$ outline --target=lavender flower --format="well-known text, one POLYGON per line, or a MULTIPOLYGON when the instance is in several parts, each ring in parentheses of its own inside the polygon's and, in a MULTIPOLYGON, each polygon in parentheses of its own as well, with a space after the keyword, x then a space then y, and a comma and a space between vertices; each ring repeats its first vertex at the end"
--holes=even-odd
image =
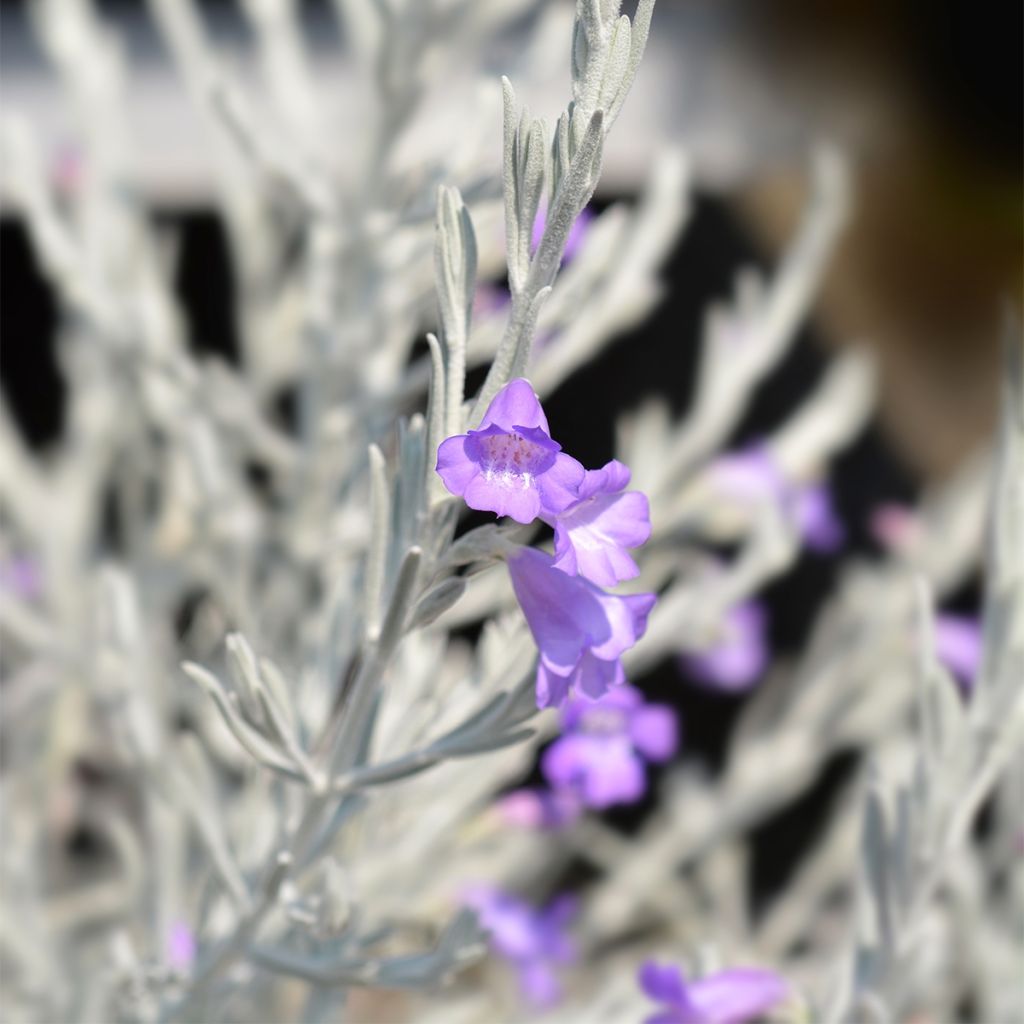
POLYGON ((195 958, 196 950, 196 944, 195 937, 188 925, 181 921, 174 921, 171 926, 167 935, 165 954, 168 964, 177 971, 187 973, 191 968, 195 958))
POLYGON ((524 828, 557 830, 570 824, 580 816, 583 807, 574 792, 563 789, 553 791, 541 788, 524 788, 512 791, 498 801, 498 811, 507 824, 524 828))
MULTIPOLYGON (((575 259, 583 245, 595 216, 589 208, 584 208, 573 223, 567 238, 562 258, 562 264, 566 265, 575 259)), ((547 202, 542 202, 538 210, 533 226, 531 236, 531 252, 535 252, 543 237, 547 219, 547 202)))
POLYGON ((42 576, 38 562, 28 555, 14 555, 0 562, 0 589, 6 590, 25 601, 35 601, 42 595, 42 576))
POLYGON ((767 616, 763 607, 755 602, 747 602, 730 609, 724 624, 724 637, 709 649, 698 653, 685 655, 680 659, 684 670, 697 681, 715 689, 730 692, 741 692, 753 686, 761 677, 768 663, 770 654, 767 641, 767 616))
POLYGON ((530 548, 521 548, 508 561, 513 588, 540 653, 536 679, 538 707, 562 705, 571 689, 594 700, 626 680, 620 658, 645 633, 648 615, 656 600, 655 594, 611 595, 579 576, 571 576, 557 568, 551 556, 530 548))
POLYGON ((678 726, 675 713, 667 706, 645 703, 642 694, 632 686, 624 685, 610 692, 597 701, 571 700, 563 708, 563 735, 548 748, 542 759, 542 769, 547 780, 555 789, 572 791, 588 806, 600 809, 616 804, 634 802, 642 797, 646 789, 646 761, 662 762, 671 758, 678 746, 678 726))
POLYGON ((439 446, 436 470, 450 492, 463 497, 469 507, 508 516, 523 524, 531 523, 541 512, 551 515, 562 511, 575 501, 585 472, 581 464, 561 451, 561 446, 550 437, 547 419, 529 382, 520 378, 508 383, 492 400, 478 429, 448 438, 439 446))
POLYGON ((485 319, 507 310, 510 303, 510 294, 507 288, 499 284, 482 283, 477 286, 474 294, 472 312, 474 321, 478 319, 485 319))
POLYGON ((518 972, 520 987, 525 998, 537 1007, 552 1006, 561 997, 561 987, 554 969, 555 965, 572 963, 576 957, 575 946, 566 934, 566 929, 576 910, 576 899, 566 895, 559 897, 545 908, 538 909, 495 887, 481 885, 470 888, 464 895, 465 903, 477 912, 481 926, 490 933, 492 948, 501 956, 510 962, 518 972))
POLYGON ((647 1018, 645 1024, 747 1024, 771 1010, 788 997, 789 990, 785 980, 772 971, 755 968, 735 968, 719 972, 693 982, 687 982, 678 968, 670 965, 663 967, 650 960, 642 966, 638 978, 643 991, 652 999, 665 1005, 663 1010, 647 1018))
POLYGON ((640 571, 626 549, 640 546, 648 540, 651 532, 648 498, 640 492, 623 492, 630 479, 630 470, 618 460, 612 460, 599 470, 587 471, 578 492, 578 499, 557 516, 547 518, 555 530, 556 566, 573 575, 579 573, 600 586, 613 586, 618 582, 636 577, 640 571))
POLYGON ((830 492, 824 484, 814 483, 797 488, 792 492, 790 508, 799 532, 807 548, 819 554, 833 553, 843 546, 846 535, 845 530, 836 513, 830 492))
POLYGON ((922 526, 919 518, 913 510, 903 505, 895 503, 883 503, 872 510, 869 520, 869 527, 873 537, 887 550, 899 552, 914 544, 920 537, 922 526))
POLYGON ((756 444, 743 451, 722 457, 714 464, 713 473, 720 486, 739 500, 755 502, 767 498, 777 502, 787 509, 806 546, 817 553, 828 553, 837 550, 845 541, 845 531, 835 512, 829 491, 823 484, 798 485, 786 478, 769 450, 762 444, 756 444))
POLYGON ((51 158, 50 167, 51 178, 54 186, 63 193, 70 196, 81 189, 87 173, 87 161, 81 147, 73 141, 62 140, 51 158))
POLYGON ((936 654, 940 662, 951 672, 965 692, 969 692, 979 671, 983 646, 983 635, 981 626, 976 618, 945 613, 936 615, 935 626, 935 636, 936 654))

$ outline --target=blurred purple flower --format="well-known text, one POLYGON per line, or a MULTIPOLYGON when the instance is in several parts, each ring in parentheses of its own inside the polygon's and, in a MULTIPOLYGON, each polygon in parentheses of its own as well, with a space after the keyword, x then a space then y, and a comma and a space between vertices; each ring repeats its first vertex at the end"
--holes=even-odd
POLYGON ((85 179, 87 168, 87 163, 81 146, 71 140, 62 140, 51 158, 51 174, 53 183, 59 191, 69 194, 79 191, 85 179))
POLYGON ((31 556, 21 554, 10 556, 0 562, 0 589, 5 590, 26 601, 35 601, 42 595, 42 576, 38 561, 31 556))
POLYGON ((574 822, 582 813, 582 805, 574 793, 566 790, 551 791, 543 788, 525 788, 511 791, 497 802, 498 811, 507 824, 524 828, 556 830, 574 822))
POLYGON ((587 806, 600 809, 616 804, 636 802, 646 791, 646 761, 662 762, 671 758, 678 747, 678 724, 675 712, 667 706, 645 703, 641 692, 629 685, 622 685, 596 701, 570 700, 563 709, 563 735, 546 750, 542 759, 542 772, 552 788, 574 792, 587 806))
POLYGON ((872 535, 878 543, 888 550, 897 551, 905 548, 914 542, 921 530, 920 520, 913 510, 903 505, 895 503, 883 503, 871 511, 869 522, 869 527, 872 535))
POLYGON ((775 501, 787 508, 807 548, 819 553, 830 553, 841 547, 845 540, 845 530, 835 511, 830 492, 824 484, 796 484, 786 478, 768 449, 763 443, 757 443, 742 451, 721 457, 714 463, 712 471, 720 486, 739 500, 753 502, 767 499, 775 501))
POLYGON ((737 692, 748 689, 758 681, 766 669, 770 656, 767 638, 767 615, 763 607, 755 602, 747 602, 731 608, 724 623, 724 636, 711 648, 702 652, 683 655, 681 659, 684 670, 697 681, 719 690, 737 692))
POLYGON ((492 948, 517 970, 521 989, 526 999, 537 1007, 552 1006, 561 997, 561 987, 554 969, 555 965, 572 963, 576 957, 576 948, 565 932, 578 906, 574 897, 563 895, 544 908, 536 908, 495 887, 479 885, 466 890, 463 902, 477 912, 481 926, 490 933, 492 948))
POLYGON ((525 525, 542 513, 552 515, 562 511, 575 501, 585 470, 578 461, 561 452, 561 446, 551 439, 547 420, 529 382, 520 378, 508 383, 491 402, 478 429, 446 439, 439 447, 436 469, 450 493, 462 496, 470 508, 506 515, 525 525))
MULTIPOLYGON (((568 236, 562 258, 562 265, 570 263, 578 254, 584 243, 595 215, 589 208, 584 208, 573 223, 568 236)), ((547 201, 542 201, 534 221, 531 237, 531 253, 535 252, 542 240, 547 220, 547 201)))
POLYGON ((602 586, 611 586, 639 575, 639 569, 627 550, 642 545, 649 539, 651 531, 648 498, 640 492, 623 490, 629 483, 631 471, 623 464, 614 459, 598 470, 587 471, 578 491, 578 499, 556 516, 545 518, 555 529, 555 565, 571 575, 579 574, 602 586))
POLYGON ((551 556, 531 548, 522 548, 507 560, 514 590, 540 654, 536 680, 538 708, 562 705, 571 690, 594 699, 626 680, 620 658, 645 633, 648 616, 656 600, 654 593, 622 596, 607 593, 582 577, 569 575, 556 567, 551 556))
POLYGON ((647 1018, 645 1024, 747 1024, 768 1012, 787 998, 789 990, 785 980, 772 971, 755 968, 736 968, 722 971, 692 982, 687 982, 678 968, 649 961, 641 967, 638 978, 641 988, 652 999, 664 1005, 663 1010, 647 1018))
POLYGON ((836 513, 830 492, 824 484, 816 483, 797 488, 792 494, 791 507, 797 527, 807 547, 814 552, 825 554, 834 552, 841 548, 846 538, 845 530, 836 513))
POLYGON ((180 972, 188 972, 193 964, 196 952, 196 943, 194 935, 188 925, 179 920, 172 923, 167 937, 165 953, 167 962, 171 967, 180 972))
POLYGON ((966 693, 972 689, 980 667, 983 647, 983 632, 980 622, 974 617, 940 613, 935 618, 935 641, 938 660, 951 672, 966 693))
POLYGON ((510 294, 507 288, 496 284, 482 283, 477 286, 474 296, 472 313, 474 318, 487 318, 505 310, 510 305, 510 294))
POLYGON ((711 468, 714 477, 721 487, 736 498, 755 501, 767 495, 781 500, 786 495, 786 484, 775 461, 763 444, 757 443, 743 450, 724 455, 715 460, 711 468))

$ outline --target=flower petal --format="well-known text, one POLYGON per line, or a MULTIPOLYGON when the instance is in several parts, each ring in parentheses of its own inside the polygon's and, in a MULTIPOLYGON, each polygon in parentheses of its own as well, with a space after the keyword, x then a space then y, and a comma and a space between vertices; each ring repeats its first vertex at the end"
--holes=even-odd
POLYGON ((683 665, 696 681, 724 691, 737 692, 748 689, 758 681, 766 668, 770 654, 766 637, 766 616, 762 607, 753 601, 732 608, 726 620, 726 635, 714 647, 696 654, 684 656, 683 665))
POLYGON ((579 912, 579 899, 571 893, 563 893, 558 896, 540 913, 545 927, 558 934, 560 940, 557 944, 561 949, 566 945, 562 942, 561 930, 568 926, 579 912))
POLYGON ((569 508, 555 519, 555 549, 560 569, 567 571, 570 564, 575 566, 580 573, 601 586, 610 586, 639 574, 639 569, 625 549, 639 546, 649 539, 651 528, 647 497, 639 492, 628 492, 620 494, 594 496, 569 508))
POLYGON ((542 760, 542 770, 550 785, 574 789, 588 807, 601 809, 620 803, 634 802, 642 796, 647 786, 643 762, 634 753, 626 737, 613 735, 591 735, 576 733, 561 737, 546 750, 542 760))
POLYGON ((557 830, 577 820, 582 810, 578 799, 571 791, 562 789, 550 790, 543 788, 525 788, 510 792, 497 802, 497 809, 506 824, 524 828, 557 830))
POLYGON ((537 704, 538 708, 557 707, 561 706, 567 699, 573 678, 573 672, 566 674, 561 674, 547 664, 542 656, 539 660, 535 680, 537 704))
POLYGON ((470 887, 463 895, 464 903, 476 911, 481 925, 490 934, 492 946, 503 956, 514 959, 525 959, 536 955, 539 945, 534 910, 529 905, 495 887, 484 885, 470 887))
POLYGON ((578 577, 571 577, 555 569, 550 556, 531 548, 522 548, 507 561, 514 590, 546 667, 563 670, 563 675, 575 668, 586 646, 596 639, 609 640, 613 634, 602 599, 606 596, 578 577))
POLYGON ((554 515, 568 508, 578 500, 578 490, 585 474, 584 467, 577 460, 562 452, 554 456, 554 461, 550 468, 537 475, 536 482, 540 492, 543 509, 547 515, 554 515))
POLYGON ((549 965, 541 960, 531 960, 519 967, 519 982, 521 990, 526 1000, 539 1009, 550 1007, 558 1003, 562 995, 561 983, 549 965))
POLYGON ((719 1024, 747 1024, 771 1010, 787 998, 789 991, 786 981, 773 971, 755 968, 733 968, 690 983, 688 994, 693 1006, 709 1020, 719 1024))
POLYGON ((632 712, 643 705, 643 695, 639 690, 623 681, 612 688, 598 699, 583 699, 579 698, 569 701, 562 710, 562 727, 564 731, 586 728, 594 723, 595 717, 603 721, 608 718, 607 711, 620 712, 620 719, 623 723, 623 729, 632 712))
POLYGON ((595 656, 602 659, 616 659, 633 646, 646 630, 647 618, 657 599, 655 594, 617 595, 601 593, 600 600, 609 629, 606 636, 591 635, 592 649, 595 656))
POLYGON ((505 431, 512 431, 515 426, 540 427, 546 434, 550 434, 548 422, 538 399, 529 382, 521 377, 507 383, 491 402, 483 417, 479 430, 495 424, 505 431))
POLYGON ((648 760, 656 762, 666 761, 674 755, 678 747, 679 735, 677 714, 670 708, 663 705, 651 704, 638 709, 632 714, 630 722, 630 734, 633 745, 648 760))
POLYGON ((456 435, 448 438, 438 447, 436 469, 447 489, 453 494, 462 496, 472 479, 480 473, 479 463, 472 458, 466 447, 469 439, 467 435, 456 435))
POLYGON ((970 688, 979 672, 983 651, 983 634, 981 626, 976 618, 943 613, 936 616, 935 625, 935 638, 936 656, 965 688, 970 688))
POLYGON ((654 1000, 671 1006, 684 1004, 686 997, 686 984, 679 968, 672 965, 661 966, 654 961, 647 961, 641 967, 638 976, 638 981, 644 993, 654 1000))
POLYGON ((606 695, 616 687, 625 683, 625 673, 619 658, 607 659, 596 657, 592 651, 588 650, 583 654, 573 678, 574 685, 579 692, 592 700, 596 700, 606 695))
POLYGON ((845 530, 837 515, 830 493, 824 485, 818 484, 803 488, 796 494, 793 504, 793 513, 804 542, 810 550, 824 554, 832 553, 841 547, 845 540, 845 530))
POLYGON ((602 749, 591 757, 582 784, 582 796, 585 803, 592 808, 601 809, 617 804, 631 803, 641 798, 646 790, 646 775, 643 762, 632 750, 626 738, 614 737, 594 744, 602 749))
POLYGON ((500 516, 508 516, 523 524, 529 524, 536 518, 540 508, 540 496, 535 488, 523 485, 517 478, 509 478, 497 476, 488 477, 481 473, 470 481, 463 496, 467 505, 471 508, 483 511, 491 511, 500 516))
POLYGON ((628 484, 631 478, 631 473, 628 467, 620 461, 612 459, 599 470, 588 470, 580 489, 580 498, 585 499, 598 494, 612 494, 623 490, 628 484))
POLYGON ((716 460, 711 467, 712 477, 722 489, 740 501, 757 502, 769 497, 781 502, 785 497, 787 485, 775 459, 763 444, 758 443, 743 451, 728 454, 716 460))
POLYGON ((553 787, 572 788, 585 774, 591 757, 590 738, 580 734, 571 734, 558 737, 544 752, 541 759, 541 769, 545 779, 553 787))

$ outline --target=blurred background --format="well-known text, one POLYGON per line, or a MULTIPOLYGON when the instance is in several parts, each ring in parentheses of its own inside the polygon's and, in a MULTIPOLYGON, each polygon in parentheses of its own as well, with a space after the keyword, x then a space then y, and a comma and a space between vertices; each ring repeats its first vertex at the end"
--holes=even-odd
MULTIPOLYGON (((818 138, 839 142, 855 163, 856 215, 832 266, 815 324, 819 344, 867 341, 882 355, 882 432, 914 477, 941 477, 985 437, 993 420, 996 321, 1001 302, 1021 307, 1023 232, 1021 5, 912 0, 817 4, 806 0, 659 0, 648 56, 627 108, 629 128, 611 138, 599 200, 634 195, 655 151, 668 140, 684 145, 695 164, 702 195, 696 219, 671 266, 671 309, 653 325, 659 350, 684 375, 693 349, 692 312, 724 294, 737 264, 752 261, 770 265, 793 230, 803 196, 807 151, 818 138)), ((128 105, 140 183, 157 217, 173 219, 181 230, 181 294, 191 316, 195 344, 231 352, 230 274, 220 227, 211 214, 212 181, 206 139, 143 4, 107 1, 98 5, 123 38, 135 80, 128 105)), ((32 438, 43 444, 60 425, 59 385, 49 345, 53 312, 20 226, 5 213, 2 226, 4 387, 32 438)), ((3 104, 26 113, 43 137, 57 183, 72 189, 79 158, 66 104, 28 25, 28 2, 3 0, 0 57, 3 104)), ((307 0, 300 6, 319 85, 336 96, 339 141, 359 129, 360 104, 345 101, 353 75, 326 0, 307 0)), ((242 72, 252 60, 248 24, 234 2, 200 4, 215 38, 242 72)), ((551 78, 523 86, 532 104, 543 109, 549 91, 552 108, 561 102, 568 76, 560 46, 550 57, 551 78)), ((514 34, 489 59, 497 74, 518 41, 514 34)))
MULTIPOLYGON (((996 414, 999 314, 1007 303, 1020 314, 1023 245, 1021 5, 865 0, 659 0, 647 57, 608 150, 596 208, 635 197, 656 151, 671 141, 690 154, 698 187, 692 220, 664 269, 667 296, 653 317, 563 386, 547 406, 565 447, 591 466, 612 456, 614 416, 655 392, 683 411, 693 385, 699 329, 708 304, 729 294, 740 266, 773 267, 794 232, 806 194, 809 153, 821 139, 841 145, 854 168, 855 214, 829 272, 814 318, 779 370, 761 390, 733 440, 739 445, 770 430, 814 388, 832 348, 858 342, 875 349, 881 365, 881 397, 876 424, 836 462, 831 483, 852 551, 871 554, 871 512, 886 503, 911 501, 925 483, 942 480, 988 439, 996 414)), ((224 231, 215 210, 207 139, 143 4, 106 2, 97 5, 123 39, 134 81, 127 107, 138 188, 178 251, 176 282, 194 349, 237 359, 239 330, 233 320, 233 278, 224 231)), ((63 430, 62 384, 54 349, 57 309, 21 224, 5 202, 0 230, 2 389, 29 441, 42 452, 63 430)), ((42 140, 54 187, 69 194, 85 172, 65 97, 32 35, 28 3, 4 0, 0 38, 0 82, 4 109, 25 113, 42 140)), ((317 83, 337 115, 337 159, 365 116, 328 3, 309 0, 300 6, 317 83)), ((837 559, 806 553, 794 572, 768 589, 772 643, 782 655, 797 650, 836 574, 837 559)), ((739 702, 680 684, 677 665, 668 663, 643 682, 648 695, 683 708, 688 755, 716 764, 739 702)), ((816 791, 766 828, 757 888, 769 889, 813 828, 818 809, 848 766, 837 763, 816 791)), ((249 26, 234 3, 211 2, 200 5, 211 32, 242 78, 254 73, 249 26)), ((568 89, 568 55, 560 44, 535 66, 551 70, 516 86, 541 113, 558 108, 568 89)), ((485 59, 495 78, 515 58, 526 27, 498 42, 485 59)), ((457 70, 437 82, 437 103, 456 102, 459 77, 457 70)), ((958 610, 971 611, 978 597, 973 586, 953 599, 958 610)), ((499 165, 500 128, 492 124, 495 171, 499 165)), ((626 828, 643 808, 617 814, 626 828)))

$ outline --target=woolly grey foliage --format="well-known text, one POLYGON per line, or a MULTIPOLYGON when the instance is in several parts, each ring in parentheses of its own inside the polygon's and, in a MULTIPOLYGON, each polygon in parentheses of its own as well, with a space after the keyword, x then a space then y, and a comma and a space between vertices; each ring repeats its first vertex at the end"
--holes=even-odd
MULTIPOLYGON (((0 404, 0 557, 30 556, 42 594, 0 593, 5 666, 1 950, 5 1020, 334 1020, 357 1012, 358 989, 408 989, 410 1019, 489 1022, 521 1016, 459 895, 477 877, 542 896, 580 859, 594 876, 580 894, 582 962, 564 1008, 566 1019, 615 1022, 644 1015, 634 970, 651 953, 706 968, 760 961, 790 977, 795 991, 780 1020, 947 1019, 965 995, 991 1020, 1022 1019, 1018 961, 1024 893, 1012 869, 1024 780, 1020 741, 1024 674, 1024 388, 1019 331, 1008 327, 1006 397, 997 457, 980 456, 916 510, 913 537, 884 560, 849 564, 795 663, 777 667, 742 712, 720 777, 685 762, 666 773, 656 810, 630 840, 587 816, 556 835, 509 829, 491 809, 496 796, 523 776, 555 722, 535 713, 533 649, 499 561, 533 530, 489 523, 454 539, 460 509, 432 472, 439 440, 473 426, 504 382, 526 372, 543 398, 659 300, 659 268, 689 214, 687 159, 673 150, 657 162, 637 207, 605 210, 570 268, 559 270, 570 229, 596 189, 606 138, 632 86, 648 37, 654 0, 640 0, 631 21, 613 0, 580 0, 569 26, 572 98, 552 128, 529 114, 503 79, 502 204, 486 146, 461 124, 417 132, 437 68, 465 66, 503 26, 525 20, 527 0, 336 0, 368 107, 366 138, 345 140, 346 163, 327 159, 334 139, 291 2, 245 0, 262 86, 253 90, 229 69, 192 2, 151 0, 150 8, 210 139, 217 203, 226 224, 237 283, 238 367, 192 354, 174 293, 175 239, 150 219, 136 184, 124 105, 131 69, 117 35, 88 0, 42 0, 30 7, 39 42, 65 87, 89 172, 58 202, 32 129, 13 112, 3 119, 4 194, 24 220, 61 309, 58 350, 68 389, 66 434, 43 459, 30 452, 0 404), (873 767, 841 793, 820 842, 758 921, 744 897, 749 832, 808 789, 837 751, 861 752, 873 767), (978 568, 989 508, 985 662, 966 707, 932 652, 932 607, 978 568), (473 313, 481 279, 499 276, 504 261, 511 289, 509 311, 473 313), (71 828, 95 833, 101 855, 88 871, 60 853, 71 828), (991 838, 968 835, 984 801, 995 807, 991 838), (296 395, 295 430, 274 411, 282 390, 296 395), (105 502, 116 508, 122 534, 111 543, 101 521, 105 502), (479 394, 465 395, 467 371, 489 366, 479 394), (425 357, 414 359, 413 340, 433 316, 425 357), (505 253, 494 251, 504 213, 505 253)), ((792 345, 849 211, 847 169, 826 147, 812 158, 810 201, 794 240, 771 279, 741 271, 732 301, 707 316, 696 397, 681 423, 651 402, 616 423, 618 453, 650 498, 654 535, 640 555, 643 588, 661 593, 646 636, 627 656, 629 674, 718 642, 733 607, 793 565, 800 548, 792 514, 778 494, 742 501, 721 485, 714 460, 755 392, 792 345), (738 554, 722 565, 709 552, 725 544, 738 554)), ((789 487, 815 481, 866 423, 875 397, 872 359, 851 350, 764 445, 789 487)), ((496 89, 480 103, 497 115, 496 89)))
POLYGON ((850 970, 829 1008, 828 1020, 901 1019, 928 999, 930 982, 916 969, 936 895, 952 862, 967 841, 974 819, 1014 759, 1020 761, 1024 748, 1024 568, 1021 547, 1024 526, 1024 352, 1016 326, 1008 320, 1005 341, 1004 393, 998 456, 993 482, 989 532, 985 649, 980 677, 967 707, 959 697, 952 679, 934 658, 933 618, 926 585, 919 588, 917 622, 920 645, 917 660, 917 749, 906 779, 886 780, 877 772, 868 787, 863 814, 862 923, 850 970))

